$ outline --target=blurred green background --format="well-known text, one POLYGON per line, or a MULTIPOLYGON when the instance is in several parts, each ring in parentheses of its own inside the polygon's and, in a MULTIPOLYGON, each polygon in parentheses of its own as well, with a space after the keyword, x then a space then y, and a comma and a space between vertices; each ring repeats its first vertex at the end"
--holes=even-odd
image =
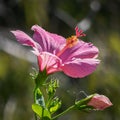
POLYGON ((58 90, 57 95, 59 95, 62 100, 63 105, 59 112, 63 110, 68 106, 74 103, 75 100, 84 97, 81 91, 83 91, 89 95, 95 93, 103 94, 109 97, 113 104, 113 106, 109 108, 104 111, 95 111, 88 113, 77 111, 72 111, 64 116, 57 120, 119 120, 120 118, 120 0, 0 0, 0 120, 33 120, 33 113, 31 109, 31 105, 33 101, 33 93, 34 81, 30 77, 30 73, 33 67, 37 69, 37 63, 36 58, 30 51, 30 49, 22 46, 16 41, 14 37, 10 32, 10 30, 20 29, 31 35, 33 34, 30 29, 32 25, 37 24, 43 27, 48 31, 57 33, 65 37, 67 37, 74 34, 74 27, 77 25, 84 30, 88 37, 83 38, 84 41, 88 41, 94 43, 94 45, 98 47, 100 51, 99 58, 101 62, 96 71, 92 74, 82 79, 75 79, 68 77, 62 73, 58 73, 53 76, 54 78, 58 77, 60 80, 60 87, 58 90))

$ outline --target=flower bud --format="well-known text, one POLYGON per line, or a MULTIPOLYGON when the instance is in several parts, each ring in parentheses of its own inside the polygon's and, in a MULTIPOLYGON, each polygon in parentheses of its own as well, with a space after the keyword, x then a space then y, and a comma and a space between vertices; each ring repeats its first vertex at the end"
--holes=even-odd
POLYGON ((113 105, 109 99, 109 98, 103 95, 95 94, 87 104, 88 105, 93 107, 98 110, 104 110, 104 109, 113 105))

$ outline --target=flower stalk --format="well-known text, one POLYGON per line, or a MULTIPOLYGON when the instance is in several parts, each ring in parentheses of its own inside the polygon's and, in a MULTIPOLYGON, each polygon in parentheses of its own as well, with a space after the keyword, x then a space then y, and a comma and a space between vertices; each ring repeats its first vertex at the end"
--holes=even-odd
POLYGON ((71 106, 61 113, 53 117, 52 120, 55 120, 61 116, 62 116, 71 111, 72 110, 76 109, 76 105, 73 105, 71 106))

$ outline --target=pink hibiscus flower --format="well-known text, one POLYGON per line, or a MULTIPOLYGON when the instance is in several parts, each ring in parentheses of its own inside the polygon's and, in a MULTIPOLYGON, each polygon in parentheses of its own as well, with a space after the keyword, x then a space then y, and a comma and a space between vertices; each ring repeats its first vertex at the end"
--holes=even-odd
POLYGON ((112 106, 112 104, 108 97, 107 97, 103 95, 95 94, 88 103, 89 106, 93 106, 95 109, 99 110, 103 110, 108 107, 112 106))
POLYGON ((99 51, 97 47, 93 46, 93 44, 89 43, 87 43, 77 38, 86 35, 81 31, 83 30, 79 30, 77 26, 75 29, 77 34, 66 39, 63 37, 56 34, 51 33, 44 30, 44 29, 37 25, 33 25, 31 29, 34 31, 33 38, 30 37, 25 33, 19 30, 13 31, 11 31, 16 37, 18 41, 22 44, 27 46, 31 46, 33 49, 34 54, 37 55, 39 67, 39 70, 42 71, 46 68, 47 74, 50 74, 58 71, 62 71, 69 76, 76 78, 81 78, 86 76, 92 73, 96 68, 100 61, 97 59, 98 53, 99 51))

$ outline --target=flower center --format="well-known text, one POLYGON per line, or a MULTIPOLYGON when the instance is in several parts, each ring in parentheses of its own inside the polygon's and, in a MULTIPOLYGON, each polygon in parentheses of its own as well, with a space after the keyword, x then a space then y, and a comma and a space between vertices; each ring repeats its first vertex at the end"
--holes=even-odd
POLYGON ((83 30, 79 30, 78 26, 76 26, 75 31, 76 31, 76 35, 74 35, 66 39, 66 44, 60 52, 58 53, 57 54, 58 58, 66 49, 71 48, 76 45, 77 41, 78 41, 78 37, 83 37, 87 35, 83 33, 83 30))
POLYGON ((78 40, 77 36, 73 35, 75 36, 72 36, 66 39, 66 46, 68 46, 70 48, 74 46, 77 42, 78 40))
POLYGON ((63 48, 57 55, 58 56, 60 56, 66 49, 71 48, 76 45, 76 44, 78 40, 77 36, 73 35, 75 36, 72 36, 66 39, 66 44, 63 48))

